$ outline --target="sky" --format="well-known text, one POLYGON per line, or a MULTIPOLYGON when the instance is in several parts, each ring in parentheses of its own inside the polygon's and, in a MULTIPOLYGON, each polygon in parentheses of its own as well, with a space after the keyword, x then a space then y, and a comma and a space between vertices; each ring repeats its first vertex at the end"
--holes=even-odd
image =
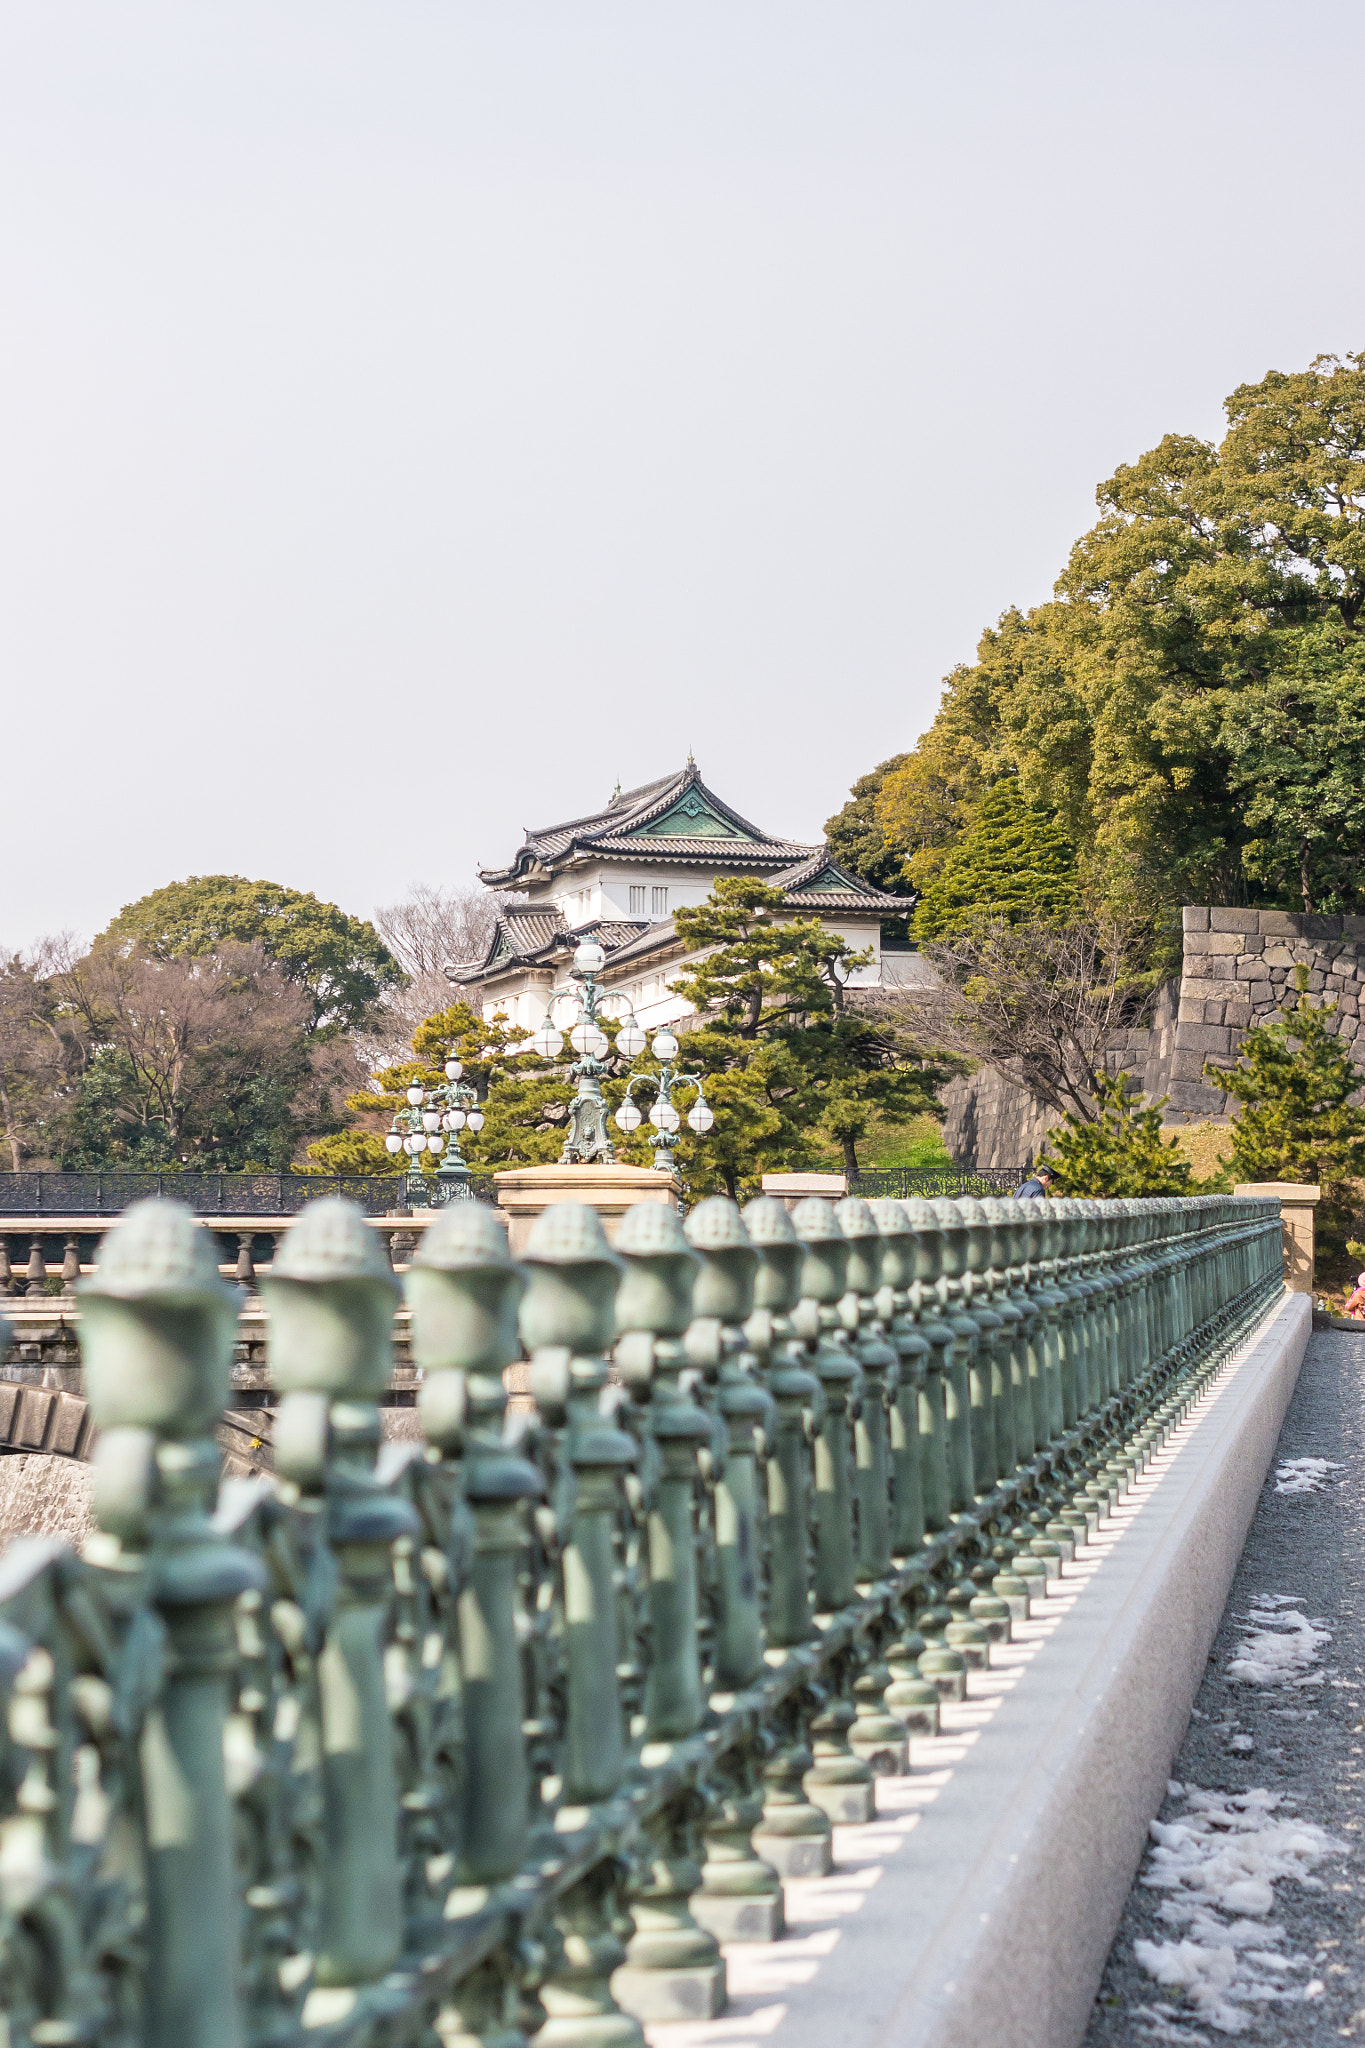
POLYGON ((0 652, 5 697, 0 944, 63 929, 89 936, 140 893, 192 873, 235 872, 313 890, 357 913, 507 862, 523 835, 696 758, 716 790, 767 831, 814 839, 857 775, 912 743, 934 715, 943 677, 1007 606, 1041 601, 1095 512, 1096 484, 1171 430, 1215 438, 1236 384, 1365 344, 1365 275, 1355 250, 1365 9, 1333 0, 1125 5, 847 0, 212 0, 2 0, 0 28, 0 652))

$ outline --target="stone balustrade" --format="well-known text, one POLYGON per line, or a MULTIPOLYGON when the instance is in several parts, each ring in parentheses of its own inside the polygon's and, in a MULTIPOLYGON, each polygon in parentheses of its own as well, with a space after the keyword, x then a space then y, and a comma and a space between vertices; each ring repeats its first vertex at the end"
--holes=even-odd
POLYGON ((189 1212, 155 1200, 127 1210, 78 1292, 86 1390, 95 1424, 95 1533, 79 1557, 48 1541, 17 1539, 0 1565, 0 2004, 11 2045, 98 2041, 105 2048, 371 2048, 410 2041, 425 2048, 639 2048, 642 2022, 714 2015, 726 1996, 721 1943, 781 1936, 784 1884, 830 1869, 832 1825, 871 1816, 879 1777, 905 1770, 908 1754, 1154 1453, 1234 1345, 1283 1294, 1276 1202, 1216 1197, 1148 1202, 776 1202, 637 1205, 609 1245, 593 1210, 567 1203, 544 1213, 515 1262, 495 1211, 465 1202, 434 1217, 405 1277, 423 1441, 380 1445, 398 1281, 376 1233, 342 1200, 304 1210, 265 1275, 276 1475, 224 1484, 213 1426, 227 1399, 239 1301, 189 1212), (508 1424, 507 1375, 520 1364, 528 1398, 508 1424))

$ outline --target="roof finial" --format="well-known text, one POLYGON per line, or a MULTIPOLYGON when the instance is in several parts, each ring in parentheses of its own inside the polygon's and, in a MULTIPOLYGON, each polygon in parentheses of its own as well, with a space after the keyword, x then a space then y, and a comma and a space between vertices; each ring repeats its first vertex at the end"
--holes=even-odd
POLYGON ((688 763, 689 766, 695 766, 695 763, 693 751, 689 746, 688 763))
POLYGON ((621 781, 618 773, 610 801, 613 805, 620 799, 621 793, 621 781))

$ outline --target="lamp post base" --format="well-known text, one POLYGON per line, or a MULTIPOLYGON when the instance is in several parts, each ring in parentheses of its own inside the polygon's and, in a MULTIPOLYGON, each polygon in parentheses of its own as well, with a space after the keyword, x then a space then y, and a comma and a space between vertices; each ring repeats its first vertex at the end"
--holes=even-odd
POLYGON ((648 1200, 676 1203, 681 1196, 681 1182, 649 1168, 598 1160, 590 1163, 561 1163, 504 1170, 493 1176, 498 1204, 508 1220, 512 1255, 519 1256, 537 1216, 554 1203, 567 1201, 584 1203, 597 1210, 609 1239, 626 1211, 637 1201, 648 1200))

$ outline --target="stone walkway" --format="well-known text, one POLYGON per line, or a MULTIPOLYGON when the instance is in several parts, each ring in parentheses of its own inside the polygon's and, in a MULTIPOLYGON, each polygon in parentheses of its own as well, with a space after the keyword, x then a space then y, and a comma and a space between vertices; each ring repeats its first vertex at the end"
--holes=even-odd
POLYGON ((1214 2044, 1236 2033, 1251 2042, 1292 2043, 1365 2036, 1365 1336, 1314 1333, 1157 1827, 1161 1831, 1130 1894, 1083 2048, 1124 2048, 1141 2041, 1214 2044))

